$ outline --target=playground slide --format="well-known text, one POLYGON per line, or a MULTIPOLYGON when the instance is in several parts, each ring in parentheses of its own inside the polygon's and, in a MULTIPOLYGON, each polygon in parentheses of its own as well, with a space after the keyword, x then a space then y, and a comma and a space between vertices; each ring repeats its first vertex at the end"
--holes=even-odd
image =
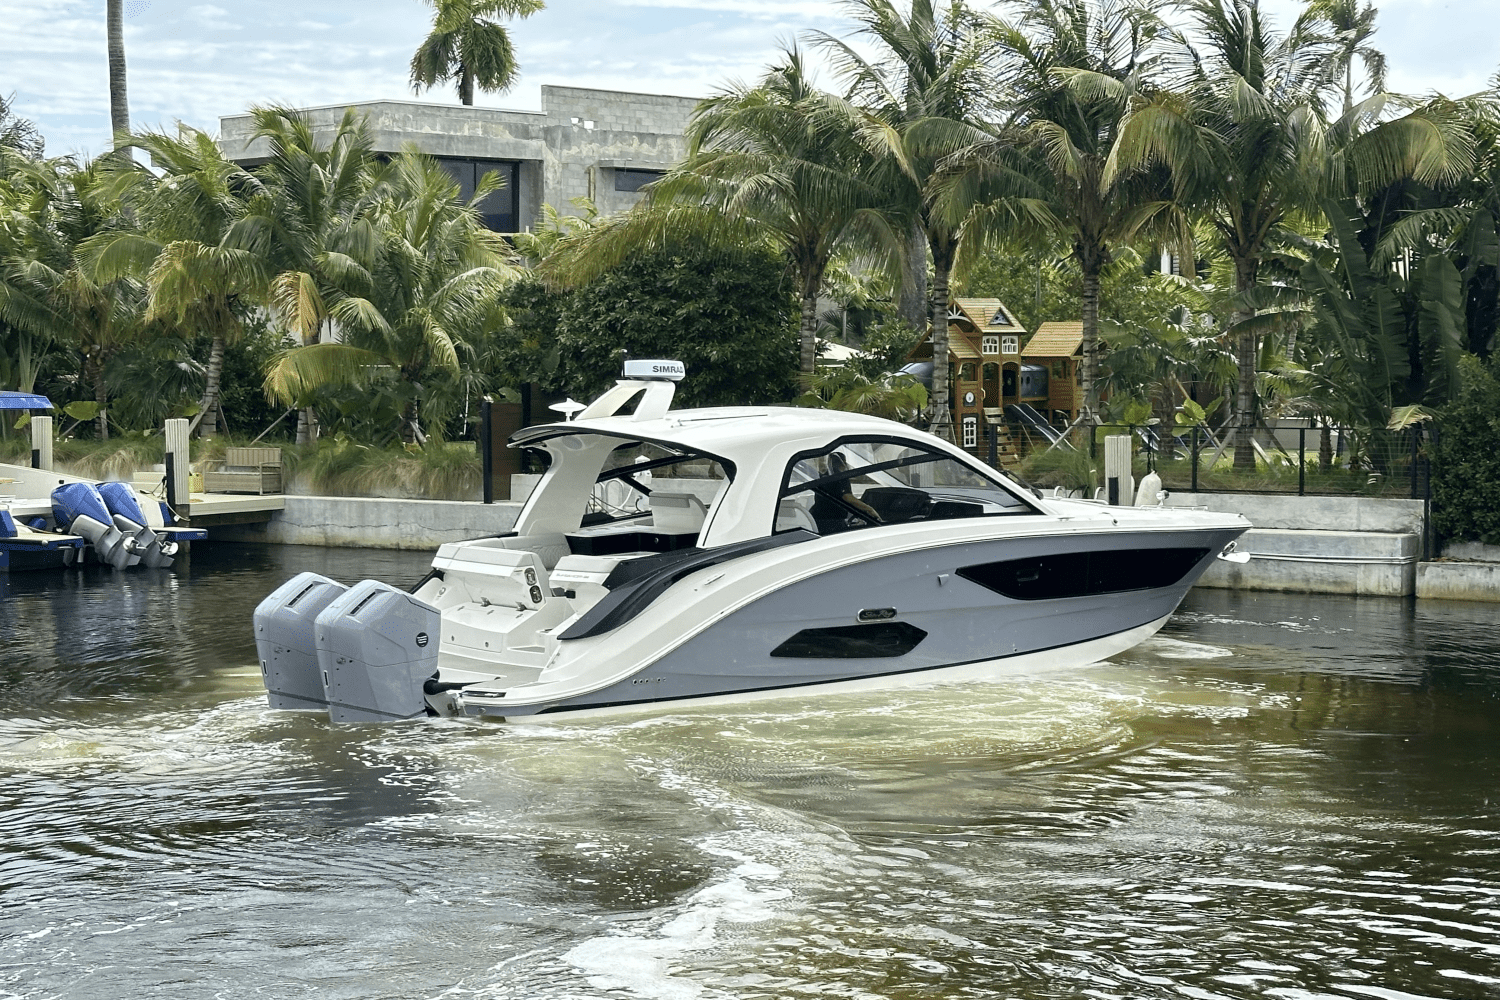
POLYGON ((1062 439, 1061 433, 1049 424, 1041 414, 1027 403, 1008 404, 1005 408, 1007 415, 1023 424, 1030 430, 1040 434, 1051 444, 1055 444, 1062 439))

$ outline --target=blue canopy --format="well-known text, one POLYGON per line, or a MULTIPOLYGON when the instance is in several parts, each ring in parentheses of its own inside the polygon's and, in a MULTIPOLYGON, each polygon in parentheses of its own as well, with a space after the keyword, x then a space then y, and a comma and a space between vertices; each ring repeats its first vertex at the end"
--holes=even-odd
POLYGON ((46 397, 38 394, 9 391, 0 391, 0 410, 15 410, 52 409, 53 405, 46 397))

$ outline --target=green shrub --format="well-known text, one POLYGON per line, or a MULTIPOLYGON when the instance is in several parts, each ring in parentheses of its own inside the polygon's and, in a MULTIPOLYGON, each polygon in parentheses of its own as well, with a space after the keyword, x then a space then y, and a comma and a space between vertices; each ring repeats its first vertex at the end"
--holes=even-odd
POLYGON ((1492 360, 1488 367, 1476 357, 1464 357, 1460 363, 1461 389, 1456 399, 1442 412, 1439 425, 1440 435, 1432 456, 1433 524, 1443 538, 1500 544, 1500 361, 1492 360))

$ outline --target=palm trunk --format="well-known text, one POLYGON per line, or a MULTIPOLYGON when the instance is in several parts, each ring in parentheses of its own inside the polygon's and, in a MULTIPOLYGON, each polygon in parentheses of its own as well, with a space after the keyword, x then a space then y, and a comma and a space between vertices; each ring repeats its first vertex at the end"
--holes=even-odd
POLYGON ((817 354, 816 338, 817 322, 816 306, 817 302, 817 283, 810 279, 805 281, 801 297, 799 333, 799 370, 805 375, 812 375, 815 370, 817 354))
POLYGON ((950 403, 949 354, 949 280, 954 250, 950 244, 932 247, 934 265, 931 310, 933 360, 934 364, 929 409, 929 432, 948 441, 954 440, 950 403))
MULTIPOLYGON (((1235 338, 1238 373, 1238 381, 1234 412, 1235 440, 1233 467, 1238 470, 1255 470, 1254 435, 1254 417, 1255 387, 1258 356, 1258 337, 1247 321, 1254 317, 1253 310, 1237 307, 1232 318, 1237 330, 1235 338)), ((1236 292, 1243 296, 1255 283, 1257 268, 1255 259, 1236 260, 1236 292)))
POLYGON ((105 441, 109 440, 109 431, 107 413, 108 396, 104 376, 104 364, 102 356, 97 355, 92 357, 86 366, 93 385, 95 400, 98 408, 95 420, 97 440, 105 441))
POLYGON ((902 261, 902 278, 898 308, 899 317, 918 336, 926 325, 928 307, 927 284, 927 242, 925 233, 919 221, 914 221, 908 235, 902 261))
POLYGON ((217 413, 218 409, 225 340, 222 335, 216 335, 213 339, 208 363, 205 389, 199 405, 201 420, 198 430, 200 437, 212 437, 218 432, 217 413))
POLYGON ((115 141, 115 148, 125 153, 130 147, 120 145, 121 136, 130 133, 126 76, 126 66, 123 39, 122 0, 107 0, 107 40, 111 125, 115 141))
POLYGON ((475 89, 475 79, 473 71, 465 64, 461 64, 460 70, 459 94, 462 105, 469 106, 474 105, 475 89))
POLYGON ((1082 328, 1082 371, 1080 389, 1082 403, 1079 414, 1088 424, 1097 411, 1098 351, 1100 282, 1101 265, 1086 263, 1082 269, 1082 294, 1081 298, 1082 328))
POLYGON ((1333 463, 1333 449, 1330 422, 1325 418, 1321 422, 1319 449, 1319 472, 1326 472, 1332 469, 1333 463))
POLYGON ((310 405, 299 410, 295 442, 298 446, 306 445, 317 441, 319 436, 319 426, 315 408, 310 405))

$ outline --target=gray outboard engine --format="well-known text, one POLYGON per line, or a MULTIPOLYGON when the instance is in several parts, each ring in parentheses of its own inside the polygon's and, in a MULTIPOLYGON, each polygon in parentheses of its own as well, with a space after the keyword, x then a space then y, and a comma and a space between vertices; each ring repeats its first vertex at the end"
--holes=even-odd
POLYGON ((141 560, 136 553, 136 541, 117 527, 98 489, 86 483, 70 483, 52 490, 51 497, 54 519, 60 530, 83 537, 90 542, 98 559, 120 569, 135 565, 141 560))
POLYGON ((316 649, 332 722, 371 722, 409 719, 426 715, 427 707, 422 685, 436 673, 441 612, 409 594, 378 581, 368 580, 358 583, 327 606, 316 618, 316 649))
POLYGON ((96 488, 112 518, 114 525, 128 538, 132 539, 135 553, 142 564, 154 568, 170 567, 179 545, 146 526, 146 518, 140 507, 134 490, 123 482, 110 482, 101 484, 96 488))
POLYGON ((319 664, 315 636, 315 623, 319 614, 348 589, 345 585, 311 572, 303 572, 282 585, 260 602, 254 613, 254 634, 264 682, 267 690, 269 707, 275 710, 327 710, 328 705, 319 664))

